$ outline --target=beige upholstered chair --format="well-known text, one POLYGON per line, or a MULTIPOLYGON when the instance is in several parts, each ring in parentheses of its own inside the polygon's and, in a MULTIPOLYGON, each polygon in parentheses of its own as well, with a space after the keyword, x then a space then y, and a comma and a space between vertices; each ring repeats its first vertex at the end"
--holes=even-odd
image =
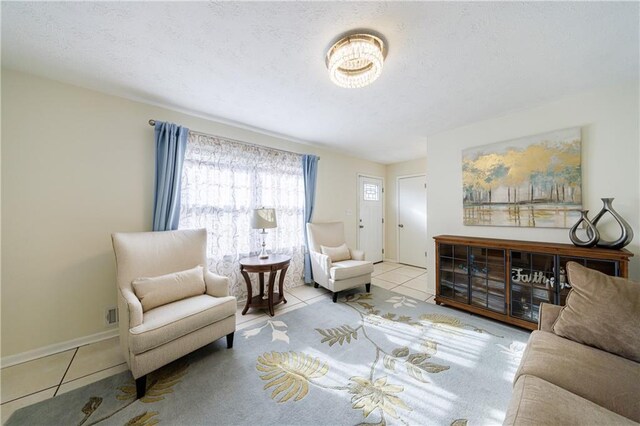
POLYGON ((370 291, 371 275, 374 269, 372 262, 366 261, 364 251, 348 249, 351 259, 333 262, 329 256, 322 253, 322 247, 338 247, 345 243, 344 234, 344 224, 340 221, 330 223, 307 223, 307 232, 313 277, 316 288, 320 285, 333 292, 333 303, 337 301, 338 292, 364 285, 368 293, 370 291))
POLYGON ((146 374, 222 337, 227 336, 227 347, 231 349, 236 325, 236 298, 228 295, 228 278, 212 274, 206 268, 206 229, 159 232, 116 233, 111 236, 116 257, 120 337, 120 343, 126 360, 136 382, 138 399, 144 395, 146 387, 146 374), (200 265, 204 267, 204 282, 203 293, 143 311, 143 305, 134 292, 132 281, 142 277, 156 277, 194 268, 200 265))

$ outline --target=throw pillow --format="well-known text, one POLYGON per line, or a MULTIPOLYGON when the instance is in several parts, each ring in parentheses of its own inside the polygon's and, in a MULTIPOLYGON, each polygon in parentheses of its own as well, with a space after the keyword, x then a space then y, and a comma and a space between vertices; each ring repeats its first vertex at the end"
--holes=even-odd
POLYGON ((337 247, 331 247, 321 246, 321 250, 322 254, 329 256, 332 262, 338 262, 344 260, 350 260, 351 256, 350 251, 346 244, 343 244, 337 247))
POLYGON ((565 338, 604 350, 640 363, 640 328, 637 323, 640 318, 640 284, 623 278, 609 276, 597 271, 589 269, 574 262, 567 263, 568 279, 572 287, 567 297, 566 302, 553 326, 554 333, 565 338))
POLYGON ((132 285, 134 292, 140 301, 144 312, 163 305, 189 297, 200 295, 205 293, 206 289, 203 267, 199 265, 197 267, 187 270, 156 277, 147 277, 139 278, 133 281, 132 285))

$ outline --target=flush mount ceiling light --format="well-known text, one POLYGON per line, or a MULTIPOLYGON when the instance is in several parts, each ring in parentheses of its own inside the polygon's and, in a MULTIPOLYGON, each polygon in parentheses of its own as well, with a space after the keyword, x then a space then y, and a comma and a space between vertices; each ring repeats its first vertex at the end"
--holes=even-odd
POLYGON ((385 53, 385 45, 381 38, 370 34, 358 33, 343 37, 334 44, 328 51, 326 57, 326 64, 331 79, 336 85, 346 88, 357 88, 364 87, 374 82, 381 75, 385 53))

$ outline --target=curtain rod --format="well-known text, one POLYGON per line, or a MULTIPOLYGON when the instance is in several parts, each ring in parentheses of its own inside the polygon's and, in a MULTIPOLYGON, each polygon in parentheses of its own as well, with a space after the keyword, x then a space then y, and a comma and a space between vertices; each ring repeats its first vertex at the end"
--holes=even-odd
MULTIPOLYGON (((199 135, 210 137, 217 137, 237 143, 238 143, 259 148, 265 148, 285 153, 290 153, 299 154, 294 152, 290 151, 283 150, 262 145, 255 144, 223 137, 215 136, 208 134, 200 132, 189 130, 189 132, 199 135)), ((150 119, 148 122, 150 126, 155 126, 156 122, 154 119, 150 119)), ((318 161, 321 159, 318 155, 318 161)))

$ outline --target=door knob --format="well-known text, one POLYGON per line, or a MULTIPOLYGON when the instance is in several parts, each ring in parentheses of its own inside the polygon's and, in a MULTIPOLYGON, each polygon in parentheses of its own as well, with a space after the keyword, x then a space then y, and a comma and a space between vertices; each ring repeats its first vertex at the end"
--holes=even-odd
POLYGON ((363 225, 359 225, 359 228, 364 228, 364 226, 363 225))
POLYGON ((403 224, 399 224, 398 226, 399 228, 403 228, 404 227, 403 224))

